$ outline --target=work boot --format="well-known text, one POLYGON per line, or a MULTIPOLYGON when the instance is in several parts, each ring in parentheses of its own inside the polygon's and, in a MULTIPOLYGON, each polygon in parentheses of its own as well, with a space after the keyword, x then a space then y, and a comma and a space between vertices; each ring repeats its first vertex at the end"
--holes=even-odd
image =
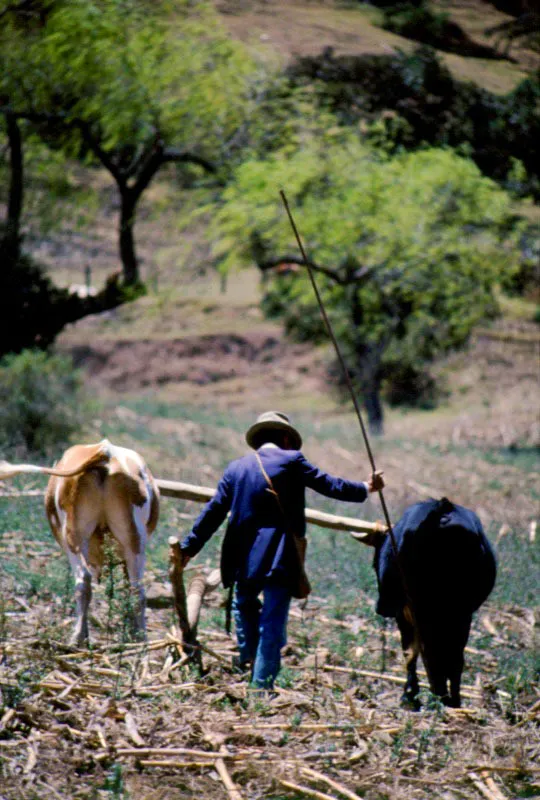
POLYGON ((234 655, 232 658, 232 666, 233 672, 241 674, 246 674, 251 672, 251 661, 243 661, 239 655, 234 655))

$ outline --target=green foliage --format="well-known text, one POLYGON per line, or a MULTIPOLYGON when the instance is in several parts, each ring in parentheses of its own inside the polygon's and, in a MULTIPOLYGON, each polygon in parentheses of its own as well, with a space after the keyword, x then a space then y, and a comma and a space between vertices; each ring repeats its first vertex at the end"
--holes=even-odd
POLYGON ((121 197, 120 226, 120 247, 125 283, 132 286, 140 280, 133 233, 137 203, 160 168, 168 162, 189 163, 188 175, 191 183, 193 166, 214 172, 219 161, 226 163, 239 128, 247 114, 255 68, 242 47, 234 43, 220 24, 212 3, 202 0, 161 1, 150 4, 136 0, 100 0, 99 4, 80 0, 55 0, 39 27, 21 25, 16 16, 7 14, 7 23, 0 32, 0 103, 15 117, 30 121, 44 142, 68 155, 105 167, 114 179, 121 197))
POLYGON ((515 271, 502 282, 502 288, 509 296, 529 296, 534 299, 540 297, 540 225, 536 224, 520 225, 518 242, 520 251, 520 256, 515 271))
POLYGON ((448 14, 443 12, 435 12, 428 8, 425 2, 421 3, 402 2, 391 6, 385 10, 384 25, 386 29, 405 37, 419 40, 433 44, 443 38, 448 22, 448 14))
POLYGON ((8 23, 0 40, 0 86, 13 108, 27 110, 31 96, 31 110, 40 115, 55 115, 39 130, 43 136, 55 142, 62 141, 74 155, 85 151, 79 121, 93 126, 106 153, 121 153, 124 160, 137 160, 139 146, 159 136, 170 144, 188 144, 212 152, 244 115, 246 78, 251 66, 243 51, 232 43, 218 23, 210 3, 185 0, 176 3, 158 2, 151 5, 134 0, 102 0, 99 4, 78 0, 59 0, 53 4, 43 27, 29 31, 8 23))
POLYGON ((335 117, 319 106, 314 90, 310 85, 294 87, 286 77, 281 75, 267 78, 256 106, 256 112, 250 117, 244 144, 240 154, 242 163, 250 158, 262 158, 273 152, 291 153, 296 152, 307 138, 324 135, 327 130, 335 127, 335 117))
MULTIPOLYGON (((24 144, 24 213, 26 224, 31 228, 33 233, 48 236, 67 222, 72 229, 80 229, 93 222, 98 209, 99 195, 87 182, 83 183, 72 165, 66 162, 65 155, 59 150, 49 146, 34 133, 26 122, 20 121, 24 144)), ((8 150, 3 147, 0 151, 0 202, 7 203, 7 192, 10 180, 8 164, 8 150)), ((0 137, 3 142, 5 138, 3 117, 0 114, 0 137)))
MULTIPOLYGON (((460 147, 467 143, 471 155, 483 173, 506 185, 516 158, 522 160, 524 171, 519 191, 521 196, 540 194, 540 73, 533 73, 506 96, 497 95, 471 84, 458 81, 430 47, 422 46, 411 52, 397 52, 391 55, 335 56, 326 50, 319 55, 298 58, 288 71, 293 86, 308 84, 314 89, 321 106, 333 110, 344 123, 367 126, 377 120, 386 126, 389 112, 405 121, 407 125, 395 126, 393 148, 416 148, 428 144, 460 147)), ((515 181, 510 179, 509 188, 516 189, 515 181)))
MULTIPOLYGON (((319 289, 337 334, 364 390, 383 379, 385 367, 398 363, 418 370, 422 363, 465 342, 473 326, 496 312, 493 286, 512 273, 515 252, 512 240, 504 247, 498 235, 509 215, 510 199, 470 161, 449 150, 429 149, 388 158, 363 145, 356 136, 336 127, 322 136, 306 141, 296 153, 280 152, 265 160, 248 162, 238 169, 235 181, 224 191, 224 204, 215 217, 215 232, 220 238, 215 253, 222 270, 255 258, 259 263, 287 261, 287 254, 294 253, 293 237, 277 192, 283 186, 314 264, 332 272, 317 275, 319 289)), ((308 277, 301 267, 294 277, 284 276, 268 281, 264 305, 268 315, 283 317, 286 329, 300 339, 316 341, 326 336, 308 277)))
POLYGON ((58 355, 49 356, 43 351, 27 350, 17 355, 9 355, 0 360, 0 444, 3 454, 10 451, 16 453, 46 455, 67 443, 70 437, 81 425, 84 420, 85 407, 82 401, 81 383, 79 375, 68 358, 58 355))

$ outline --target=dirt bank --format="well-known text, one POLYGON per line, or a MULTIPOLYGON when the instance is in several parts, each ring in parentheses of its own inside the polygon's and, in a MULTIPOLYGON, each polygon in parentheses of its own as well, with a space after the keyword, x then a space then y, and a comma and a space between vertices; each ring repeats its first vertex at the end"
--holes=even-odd
POLYGON ((229 333, 160 340, 97 340, 90 344, 76 344, 64 349, 72 354, 76 366, 83 368, 89 384, 99 384, 102 388, 120 392, 185 383, 203 387, 234 379, 251 379, 261 384, 278 380, 282 383, 285 372, 291 371, 306 381, 322 386, 324 375, 320 359, 309 345, 292 344, 279 337, 253 331, 249 337, 229 333))

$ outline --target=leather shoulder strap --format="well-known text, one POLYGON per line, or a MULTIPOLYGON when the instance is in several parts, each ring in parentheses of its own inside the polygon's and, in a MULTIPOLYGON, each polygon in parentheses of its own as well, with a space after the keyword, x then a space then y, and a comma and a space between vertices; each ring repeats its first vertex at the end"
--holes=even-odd
POLYGON ((258 453, 255 450, 255 456, 261 471, 268 485, 268 491, 273 494, 280 509, 283 515, 285 516, 284 510, 282 505, 278 494, 274 487, 270 477, 264 467, 261 459, 258 453))

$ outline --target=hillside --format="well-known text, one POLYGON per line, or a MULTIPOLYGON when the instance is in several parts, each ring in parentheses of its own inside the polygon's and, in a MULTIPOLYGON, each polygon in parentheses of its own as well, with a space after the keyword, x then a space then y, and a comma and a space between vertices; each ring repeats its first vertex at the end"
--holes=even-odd
MULTIPOLYGON (((233 36, 251 45, 260 55, 286 62, 295 55, 317 55, 326 47, 332 47, 337 54, 387 54, 397 49, 409 50, 416 46, 414 42, 384 30, 380 27, 382 12, 367 3, 324 2, 315 0, 284 2, 280 0, 217 0, 216 5, 233 36)), ((540 66, 540 55, 530 49, 515 47, 511 54, 513 59, 470 58, 440 51, 441 56, 456 78, 463 80, 470 80, 491 91, 502 93, 509 91, 532 70, 540 66)), ((491 48, 494 42, 483 31, 510 18, 483 0, 438 0, 433 7, 449 14, 449 20, 456 22, 478 44, 491 48)))

